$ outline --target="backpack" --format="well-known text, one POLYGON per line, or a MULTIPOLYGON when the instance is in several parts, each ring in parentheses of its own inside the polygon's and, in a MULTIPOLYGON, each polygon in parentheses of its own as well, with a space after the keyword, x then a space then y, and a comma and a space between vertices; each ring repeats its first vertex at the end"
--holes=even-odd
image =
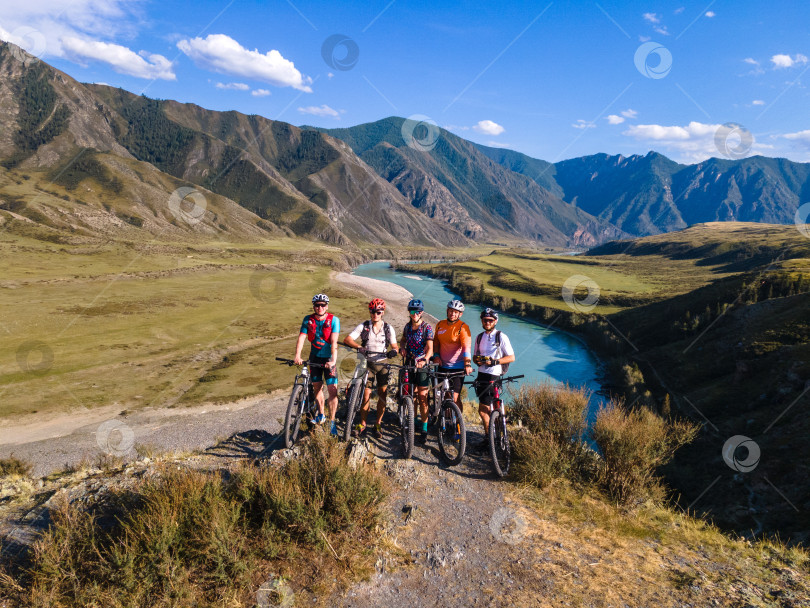
MULTIPOLYGON (((499 360, 503 355, 501 348, 501 332, 498 330, 496 330, 495 337, 495 342, 497 357, 499 360)), ((476 341, 475 353, 476 355, 480 353, 480 343, 483 335, 487 332, 482 332, 477 336, 476 341)), ((504 364, 500 364, 502 368, 502 374, 507 374, 509 367, 509 363, 504 364)))
MULTIPOLYGON (((371 329, 371 320, 367 320, 363 322, 363 328, 360 335, 361 344, 364 348, 368 341, 371 329)), ((387 322, 383 322, 383 331, 386 344, 390 338, 391 331, 391 327, 387 322)))
POLYGON ((320 350, 327 344, 331 336, 332 330, 333 314, 327 313, 322 329, 322 338, 316 338, 317 326, 317 321, 312 314, 307 316, 307 337, 315 349, 320 350))

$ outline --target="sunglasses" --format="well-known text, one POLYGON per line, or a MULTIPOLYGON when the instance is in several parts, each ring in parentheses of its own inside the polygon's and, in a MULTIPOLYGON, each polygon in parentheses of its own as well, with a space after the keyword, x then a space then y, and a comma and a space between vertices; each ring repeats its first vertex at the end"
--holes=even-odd
POLYGON ((485 318, 481 320, 483 321, 481 322, 487 323, 493 322, 497 321, 493 318, 485 318))
POLYGON ((423 311, 421 310, 413 309, 409 309, 409 314, 422 314, 423 311))
POLYGON ((325 303, 317 303, 313 304, 314 309, 315 308, 323 307, 327 307, 327 304, 325 303))
POLYGON ((371 314, 381 314, 385 311, 381 310, 375 310, 371 311, 371 314))

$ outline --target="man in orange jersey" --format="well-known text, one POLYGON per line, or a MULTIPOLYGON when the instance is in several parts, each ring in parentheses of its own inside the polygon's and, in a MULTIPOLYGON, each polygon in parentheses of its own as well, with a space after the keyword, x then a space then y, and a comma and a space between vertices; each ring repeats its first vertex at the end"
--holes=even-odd
POLYGON ((439 372, 457 374, 450 378, 450 386, 453 391, 455 401, 463 412, 463 405, 461 401, 461 389, 464 375, 472 374, 471 347, 471 332, 469 326, 460 320, 464 310, 464 305, 460 300, 454 299, 447 303, 447 319, 438 322, 434 331, 433 350, 433 360, 439 363, 439 372))

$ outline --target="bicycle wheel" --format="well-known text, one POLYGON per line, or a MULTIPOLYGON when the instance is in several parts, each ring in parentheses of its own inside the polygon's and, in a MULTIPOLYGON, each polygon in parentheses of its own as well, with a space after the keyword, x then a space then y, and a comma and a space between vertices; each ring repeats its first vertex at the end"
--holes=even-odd
POLYGON ((491 415, 489 426, 489 446, 493 469, 496 475, 500 477, 505 477, 508 473, 511 460, 511 452, 504 420, 500 411, 496 410, 491 415))
POLYGON ((407 395, 401 399, 399 409, 403 455, 403 459, 409 459, 412 454, 414 443, 414 403, 411 396, 407 395))
POLYGON ((344 440, 348 442, 350 440, 353 423, 358 410, 362 401, 363 387, 359 379, 353 379, 347 389, 347 396, 346 400, 347 406, 347 410, 344 433, 344 440))
POLYGON ((466 430, 464 420, 461 411, 455 402, 446 399, 441 405, 440 422, 438 433, 440 453, 448 465, 456 465, 460 463, 464 456, 466 445, 466 430))
POLYGON ((291 448, 297 439, 299 433, 306 400, 304 388, 303 384, 296 384, 293 388, 289 401, 286 413, 284 427, 285 446, 287 449, 291 448))

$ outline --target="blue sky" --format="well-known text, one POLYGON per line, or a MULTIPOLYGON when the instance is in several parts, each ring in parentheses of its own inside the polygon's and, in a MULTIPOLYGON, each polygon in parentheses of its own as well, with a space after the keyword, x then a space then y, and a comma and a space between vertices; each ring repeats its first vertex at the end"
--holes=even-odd
POLYGON ((169 2, 109 0, 33 0, 0 6, 0 38, 16 42, 82 82, 101 82, 158 98, 174 99, 218 110, 236 110, 294 123, 342 128, 391 116, 424 115, 462 137, 484 144, 506 147, 550 161, 603 152, 628 155, 656 150, 680 162, 696 162, 712 156, 732 158, 760 154, 810 162, 810 27, 810 5, 802 2, 738 0, 690 2, 555 1, 498 3, 389 0, 343 3, 302 0, 169 2))

